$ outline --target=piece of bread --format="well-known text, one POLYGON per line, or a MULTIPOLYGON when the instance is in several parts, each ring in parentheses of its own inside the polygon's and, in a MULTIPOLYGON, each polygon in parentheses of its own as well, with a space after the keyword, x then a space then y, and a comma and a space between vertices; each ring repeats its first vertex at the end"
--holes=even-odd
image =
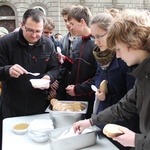
POLYGON ((125 134, 123 132, 119 130, 119 126, 120 128, 121 126, 114 124, 108 124, 106 125, 105 125, 103 129, 103 133, 108 137, 111 138, 116 137, 120 135, 125 134))
POLYGON ((70 112, 74 111, 72 105, 67 104, 63 103, 61 105, 61 109, 58 111, 72 111, 70 112))
POLYGON ((82 111, 81 104, 80 102, 76 102, 68 104, 60 101, 54 98, 53 99, 52 98, 50 102, 52 106, 52 110, 57 111, 72 111, 70 112, 75 111, 77 112, 82 111))
POLYGON ((53 110, 56 111, 61 111, 62 107, 62 103, 58 101, 59 102, 57 102, 53 105, 51 106, 53 106, 53 110))
POLYGON ((77 112, 82 111, 81 103, 79 102, 74 102, 73 105, 73 110, 77 112))
POLYGON ((58 101, 58 100, 54 98, 50 100, 50 102, 52 106, 56 104, 58 101))
POLYGON ((108 93, 107 84, 107 80, 103 80, 100 84, 99 88, 99 92, 104 92, 106 95, 108 93))

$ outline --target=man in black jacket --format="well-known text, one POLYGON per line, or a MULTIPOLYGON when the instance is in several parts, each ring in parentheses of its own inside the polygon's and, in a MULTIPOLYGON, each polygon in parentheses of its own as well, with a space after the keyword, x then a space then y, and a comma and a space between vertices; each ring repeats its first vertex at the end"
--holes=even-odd
POLYGON ((67 82, 66 93, 67 93, 66 97, 68 100, 83 101, 88 101, 88 110, 86 116, 87 119, 92 113, 93 109, 93 105, 95 97, 95 93, 91 90, 91 85, 94 84, 94 79, 97 68, 97 63, 93 55, 93 50, 95 46, 91 33, 89 26, 90 20, 92 17, 90 10, 86 7, 80 5, 78 6, 74 6, 70 11, 68 15, 68 20, 69 20, 72 31, 74 31, 76 35, 81 36, 82 36, 82 40, 81 40, 77 43, 73 53, 72 54, 72 59, 67 56, 62 55, 58 55, 58 61, 61 57, 64 61, 63 66, 67 68, 70 72, 67 82))
POLYGON ((55 49, 53 43, 49 39, 42 35, 44 25, 45 17, 42 11, 35 9, 29 9, 24 13, 23 17, 23 21, 22 21, 20 30, 17 32, 13 32, 4 36, 0 40, 0 79, 2 82, 2 94, 0 102, 0 120, 1 124, 0 127, 2 127, 2 121, 4 118, 11 117, 36 114, 45 112, 45 110, 49 104, 49 102, 47 99, 49 86, 44 87, 40 89, 33 88, 29 80, 32 78, 46 79, 52 82, 56 80, 59 74, 58 66, 55 49), (28 74, 28 70, 30 72, 38 72, 41 74, 36 77, 28 74))

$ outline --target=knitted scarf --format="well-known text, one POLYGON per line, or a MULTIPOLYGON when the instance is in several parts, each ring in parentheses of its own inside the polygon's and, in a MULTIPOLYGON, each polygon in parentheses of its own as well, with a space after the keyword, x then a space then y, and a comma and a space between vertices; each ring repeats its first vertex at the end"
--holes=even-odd
POLYGON ((96 60, 100 63, 101 67, 104 66, 109 65, 107 64, 111 64, 110 63, 114 57, 115 55, 115 51, 110 50, 108 49, 104 51, 100 51, 100 48, 96 46, 93 51, 93 54, 96 60))

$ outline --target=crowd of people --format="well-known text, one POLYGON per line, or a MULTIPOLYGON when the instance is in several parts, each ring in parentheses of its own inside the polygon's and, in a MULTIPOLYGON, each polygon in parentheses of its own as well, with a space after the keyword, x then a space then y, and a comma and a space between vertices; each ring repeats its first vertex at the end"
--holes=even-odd
POLYGON ((113 123, 123 126, 119 128, 124 134, 109 140, 115 144, 119 149, 124 150, 134 149, 139 150, 143 149, 148 150, 150 145, 149 137, 150 133, 149 112, 150 105, 149 92, 149 79, 150 73, 149 69, 150 55, 150 43, 149 39, 150 25, 149 12, 145 10, 125 10, 121 11, 117 9, 111 9, 93 16, 89 8, 81 5, 73 5, 65 7, 61 10, 61 14, 64 20, 68 32, 62 36, 60 33, 53 34, 55 28, 55 24, 52 18, 45 16, 41 10, 35 9, 29 9, 24 13, 20 27, 10 33, 2 27, 0 27, 0 77, 2 92, 0 102, 0 135, 2 140, 2 123, 4 118, 44 113, 49 104, 51 99, 55 98, 61 100, 88 101, 88 109, 85 116, 86 120, 79 121, 73 124, 74 131, 80 133, 86 128, 92 125, 96 125, 102 129, 108 123, 113 123), (50 81, 49 86, 34 89, 29 81, 32 78, 45 79, 50 81), (107 93, 99 90, 95 92, 92 90, 91 85, 95 85, 98 89, 103 80, 107 80, 107 93), (38 72, 41 74, 37 77, 28 74, 28 72, 38 72))

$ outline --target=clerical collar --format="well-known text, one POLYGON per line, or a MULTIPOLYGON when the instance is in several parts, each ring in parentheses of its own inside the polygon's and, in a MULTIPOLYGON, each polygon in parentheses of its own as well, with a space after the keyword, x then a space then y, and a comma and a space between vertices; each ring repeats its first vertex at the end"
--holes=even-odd
POLYGON ((33 46, 35 44, 29 43, 29 46, 33 46))

